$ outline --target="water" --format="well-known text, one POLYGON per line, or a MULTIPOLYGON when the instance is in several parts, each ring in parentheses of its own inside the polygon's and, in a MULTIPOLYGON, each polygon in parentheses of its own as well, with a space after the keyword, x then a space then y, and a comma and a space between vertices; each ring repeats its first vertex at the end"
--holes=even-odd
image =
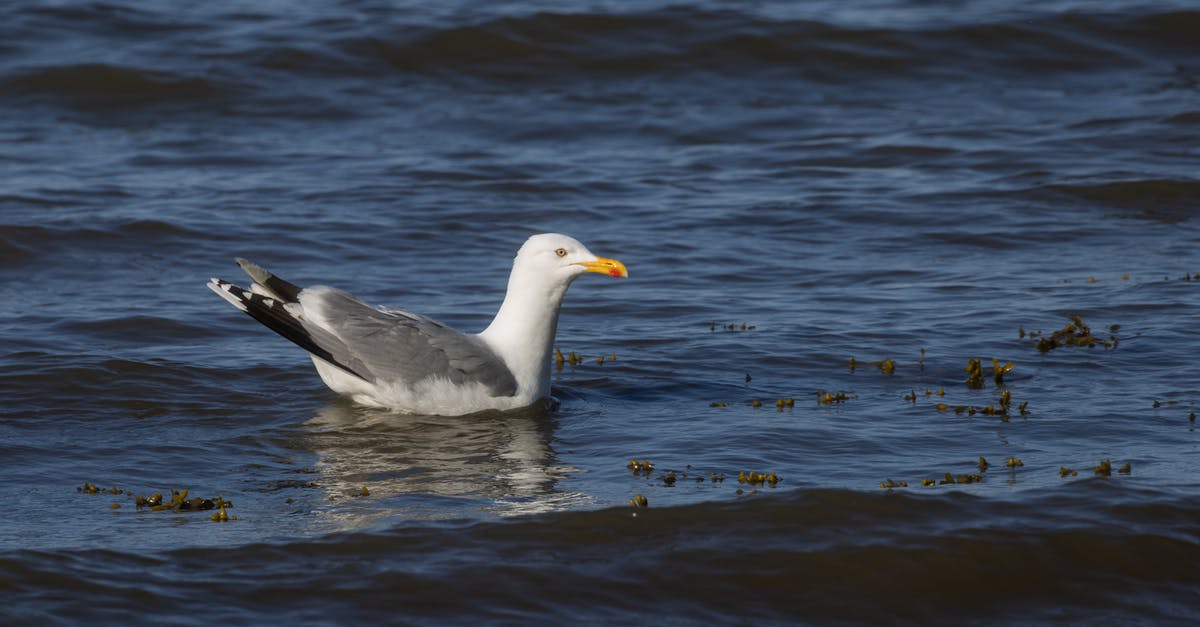
POLYGON ((1200 15, 1189 3, 1079 2, 661 3, 313 3, 209 3, 168 9, 143 3, 27 2, 0 7, 0 503, 0 616, 5 624, 211 623, 497 622, 1008 623, 1093 621, 1191 624, 1200 610, 1200 546, 1196 370, 1200 180, 1200 15), (501 300, 512 254, 531 232, 564 231, 630 267, 629 281, 584 276, 567 295, 556 344, 585 358, 555 372, 556 409, 481 418, 403 417, 352 406, 326 391, 303 353, 219 300, 203 286, 210 275, 242 280, 230 258, 244 255, 296 283, 338 285, 373 303, 411 309, 473 332, 485 326, 501 300), (131 497, 174 489, 234 502, 225 524, 202 512, 140 510, 131 497), (1116 347, 1038 349, 1026 332, 1052 333, 1076 315, 1116 347), (1013 399, 1008 418, 953 408, 995 406, 1006 389, 1013 399), (776 486, 739 484, 742 471, 778 473, 776 486), (980 474, 977 483, 920 485, 948 474, 980 474), (964 367, 981 357, 985 384, 971 389, 964 367), (1015 364, 999 386, 991 379, 992 358, 1015 364), (654 462, 647 476, 626 469, 630 457, 654 462), (818 403, 821 391, 845 392, 845 402, 818 403), (84 482, 123 492, 84 495, 84 482), (1092 471, 1111 459, 1111 477, 1092 471))

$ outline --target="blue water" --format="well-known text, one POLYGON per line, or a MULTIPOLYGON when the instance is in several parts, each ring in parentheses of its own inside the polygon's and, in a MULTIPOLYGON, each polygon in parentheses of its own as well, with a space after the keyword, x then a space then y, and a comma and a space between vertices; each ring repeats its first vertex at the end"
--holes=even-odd
POLYGON ((1189 3, 932 3, 886 0, 872 3, 497 3, 223 3, 170 8, 123 2, 35 2, 0 6, 0 504, 0 616, 6 624, 116 624, 153 617, 167 624, 559 622, 948 623, 1108 622, 1193 623, 1200 604, 1196 409, 1200 279, 1200 143, 1200 16, 1189 3), (560 231, 629 266, 629 280, 583 276, 566 297, 556 345, 585 359, 554 372, 557 409, 483 418, 401 416, 354 406, 325 389, 303 352, 228 306, 203 286, 211 275, 241 280, 233 256, 247 257, 298 285, 332 284, 373 303, 419 312, 469 332, 485 328, 501 301, 513 253, 530 233, 560 231), (172 490, 233 501, 228 522, 211 522, 211 512, 139 509, 134 498, 172 490), (1041 353, 1029 333, 1059 331, 1076 315, 1113 348, 1065 346, 1041 353), (1006 390, 1013 400, 1008 416, 969 413, 997 403, 1006 390), (777 473, 776 485, 738 483, 739 472, 777 473), (982 358, 983 386, 968 386, 966 365, 982 358), (974 483, 941 485, 944 475, 981 475, 974 483), (997 385, 991 359, 1015 366, 997 385), (630 458, 654 463, 648 475, 627 469, 630 458), (120 493, 84 494, 85 482, 120 493))

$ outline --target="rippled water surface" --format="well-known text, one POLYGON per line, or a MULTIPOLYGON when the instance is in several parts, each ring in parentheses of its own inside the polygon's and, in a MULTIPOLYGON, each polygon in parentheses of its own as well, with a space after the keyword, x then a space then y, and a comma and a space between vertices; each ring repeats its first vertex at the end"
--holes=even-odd
POLYGON ((0 618, 5 624, 250 623, 810 622, 1192 624, 1200 613, 1200 438, 1195 431, 1200 317, 1200 12, 1189 2, 562 3, 227 2, 175 7, 123 2, 23 2, 0 6, 0 547, 0 618), (242 255, 301 285, 328 284, 474 332, 486 326, 501 299, 513 253, 531 232, 564 231, 630 267, 630 280, 585 276, 567 294, 556 345, 583 358, 554 372, 555 408, 477 417, 401 416, 354 406, 325 389, 303 352, 222 302, 203 286, 210 275, 242 280, 230 259, 242 255), (134 498, 172 490, 233 501, 224 524, 201 512, 139 509, 134 498), (1097 346, 1036 347, 1077 317, 1092 330, 1097 346), (776 473, 781 482, 739 483, 741 472, 776 473), (967 364, 982 359, 983 383, 968 386, 967 364), (630 457, 654 463, 647 474, 627 469, 630 457), (992 359, 1014 368, 996 382, 992 359))

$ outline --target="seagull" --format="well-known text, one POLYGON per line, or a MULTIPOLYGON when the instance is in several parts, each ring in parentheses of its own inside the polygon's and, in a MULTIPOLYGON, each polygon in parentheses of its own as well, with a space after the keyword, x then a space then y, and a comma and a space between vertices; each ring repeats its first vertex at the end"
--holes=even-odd
POLYGON ((300 288, 243 258, 235 260, 254 282, 248 290, 215 277, 207 285, 226 301, 308 352, 320 377, 330 389, 361 404, 412 414, 462 415, 489 410, 508 410, 524 408, 549 398, 551 357, 560 306, 570 284, 584 273, 600 273, 615 277, 628 277, 626 266, 618 260, 596 256, 575 238, 553 232, 530 236, 515 256, 503 303, 489 326, 477 334, 463 333, 430 318, 410 312, 373 307, 345 291, 322 285, 300 288))

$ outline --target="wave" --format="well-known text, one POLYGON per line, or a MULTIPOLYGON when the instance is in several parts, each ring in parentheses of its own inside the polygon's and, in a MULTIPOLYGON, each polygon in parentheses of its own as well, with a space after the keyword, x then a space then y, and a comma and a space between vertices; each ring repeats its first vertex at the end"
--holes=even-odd
POLYGON ((811 79, 834 81, 860 75, 902 76, 940 68, 1045 73, 1094 69, 1138 62, 1144 55, 1180 49, 1182 25, 1200 21, 1200 12, 1179 12, 1134 16, 1065 14, 993 23, 909 28, 851 27, 810 20, 770 20, 757 15, 726 11, 673 8, 642 14, 586 14, 540 13, 518 18, 509 17, 473 24, 421 30, 406 26, 386 27, 371 34, 334 41, 332 48, 351 56, 408 71, 476 72, 504 78, 530 80, 561 73, 634 75, 670 71, 754 72, 780 70, 799 73, 811 79))
POLYGON ((321 539, 218 549, 192 548, 152 554, 93 549, 0 554, 0 576, 14 607, 35 611, 88 614, 100 601, 114 621, 138 615, 173 616, 202 612, 208 621, 226 614, 283 620, 335 615, 348 622, 379 619, 400 606, 414 622, 512 617, 616 622, 654 613, 687 621, 946 622, 1007 619, 1021 622, 1089 617, 1172 623, 1194 599, 1200 544, 1191 521, 1200 513, 1193 503, 1159 494, 1153 505, 1132 505, 1128 496, 1098 480, 1018 503, 989 501, 961 493, 933 496, 824 490, 763 494, 734 501, 642 510, 614 509, 541 515, 510 522, 452 523, 405 527, 386 533, 344 534, 321 539), (133 594, 153 581, 156 595, 133 594))
POLYGON ((180 416, 188 422, 227 415, 227 404, 251 404, 261 400, 242 377, 255 381, 276 377, 294 380, 293 374, 260 367, 238 370, 200 367, 158 358, 145 359, 97 355, 115 349, 134 357, 144 346, 169 347, 182 352, 196 352, 195 344, 219 333, 212 328, 154 317, 143 316, 126 319, 60 325, 61 329, 74 335, 63 342, 61 335, 8 342, 18 351, 2 356, 7 370, 0 375, 0 385, 9 391, 7 401, 24 409, 24 415, 51 415, 60 423, 91 422, 96 414, 108 412, 138 418, 180 416), (82 342, 90 352, 74 349, 82 342))
POLYGON ((4 81, 4 87, 12 92, 33 95, 52 95, 69 98, 92 107, 120 107, 137 105, 208 100, 227 90, 223 87, 206 78, 183 76, 174 73, 126 66, 118 66, 100 63, 84 63, 31 68, 17 73, 4 81))
MULTIPOLYGON (((41 226, 0 224, 0 262, 21 262, 39 253, 74 251, 82 249, 106 249, 127 250, 131 239, 136 238, 143 241, 169 242, 202 239, 202 233, 176 223, 154 219, 131 219, 112 223, 106 226, 65 224, 54 226, 41 226)), ((97 191, 94 198, 100 202, 111 196, 97 191)), ((59 207, 64 204, 59 196, 55 196, 52 204, 59 207)), ((23 203, 34 204, 38 203, 22 199, 23 203)))
POLYGON ((1132 213, 1141 218, 1170 223, 1182 222, 1200 215, 1200 181, 1173 179, 1139 179, 1090 183, 1049 185, 1039 189, 1054 195, 1132 213))
MULTIPOLYGON (((349 29, 344 23, 319 17, 299 18, 285 25, 264 18, 255 27, 222 33, 219 26, 179 23, 174 28, 189 38, 161 37, 162 54, 147 66, 91 61, 16 69, 1 83, 12 93, 62 97, 99 106, 139 106, 149 104, 205 102, 271 80, 270 75, 375 75, 405 72, 482 76, 498 80, 528 81, 585 76, 629 76, 708 72, 730 75, 776 71, 816 81, 838 82, 865 77, 901 77, 921 75, 938 79, 979 73, 1048 74, 1135 66, 1195 56, 1192 37, 1200 23, 1200 10, 1129 9, 1121 13, 1046 12, 1038 14, 978 15, 976 22, 862 26, 799 18, 773 18, 752 12, 709 8, 672 7, 632 13, 535 13, 431 26, 402 21, 411 17, 400 11, 349 29), (202 31, 210 46, 198 47, 202 31)), ((107 31, 102 21, 88 30, 108 45, 138 31, 127 24, 112 24, 107 31)), ((141 15, 139 21, 156 24, 168 17, 141 15)), ((119 19, 89 12, 89 20, 119 19)), ((36 38, 26 34, 28 50, 36 49, 36 38)), ((63 36, 45 25, 45 37, 63 36)))
MULTIPOLYGON (((89 320, 68 319, 55 326, 55 330, 72 336, 88 338, 93 341, 140 346, 150 342, 167 343, 178 341, 182 338, 186 338, 190 341, 219 336, 218 332, 210 326, 201 326, 159 316, 147 315, 132 315, 120 317, 89 320)), ((128 366, 113 373, 105 369, 103 376, 121 375, 121 370, 128 370, 128 366)), ((138 376, 143 373, 134 372, 138 376)))

